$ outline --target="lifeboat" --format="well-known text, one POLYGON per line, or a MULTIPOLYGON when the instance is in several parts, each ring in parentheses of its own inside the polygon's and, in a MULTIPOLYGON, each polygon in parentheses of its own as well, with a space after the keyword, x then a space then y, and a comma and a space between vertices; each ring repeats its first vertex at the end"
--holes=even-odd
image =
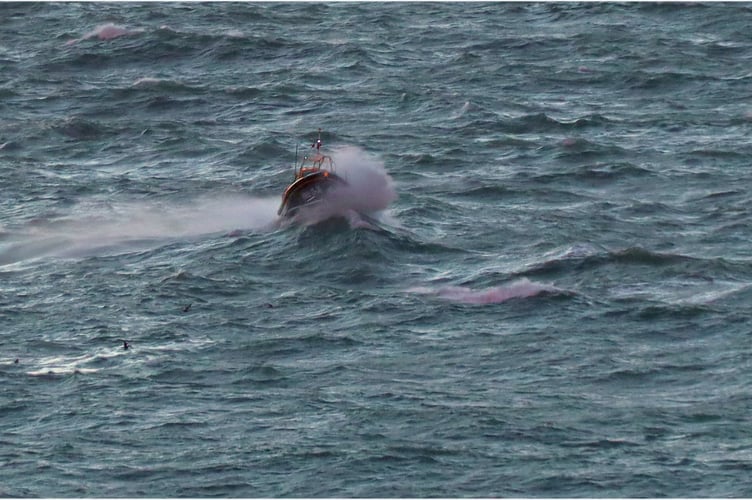
POLYGON ((311 151, 303 157, 300 163, 296 162, 293 182, 285 189, 280 206, 278 210, 278 215, 284 217, 293 217, 300 211, 322 202, 329 191, 338 186, 346 186, 347 182, 335 172, 335 166, 332 157, 322 152, 321 129, 317 140, 311 146, 311 151))

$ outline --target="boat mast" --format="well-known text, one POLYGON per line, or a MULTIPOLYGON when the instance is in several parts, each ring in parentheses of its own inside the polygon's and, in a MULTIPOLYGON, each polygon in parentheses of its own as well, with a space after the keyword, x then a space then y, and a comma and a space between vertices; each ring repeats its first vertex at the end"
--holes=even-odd
POLYGON ((314 145, 316 147, 316 151, 319 152, 322 144, 321 139, 321 128, 319 128, 318 131, 318 136, 317 140, 314 145))

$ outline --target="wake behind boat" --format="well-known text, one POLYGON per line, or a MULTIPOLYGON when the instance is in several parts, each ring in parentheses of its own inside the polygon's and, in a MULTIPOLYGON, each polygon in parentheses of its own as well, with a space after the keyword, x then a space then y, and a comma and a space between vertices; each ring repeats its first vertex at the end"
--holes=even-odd
POLYGON ((283 195, 281 204, 278 210, 278 215, 285 217, 293 217, 302 209, 316 205, 322 202, 329 191, 338 186, 347 186, 347 182, 341 177, 335 173, 335 166, 332 157, 322 152, 321 130, 319 129, 318 139, 311 146, 311 151, 303 157, 300 163, 295 165, 295 176, 293 181, 286 189, 283 195))

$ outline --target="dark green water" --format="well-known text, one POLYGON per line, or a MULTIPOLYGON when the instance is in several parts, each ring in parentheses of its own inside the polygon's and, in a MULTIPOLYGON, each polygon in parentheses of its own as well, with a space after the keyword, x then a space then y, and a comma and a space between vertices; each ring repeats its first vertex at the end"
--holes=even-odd
POLYGON ((752 297, 751 203, 752 51, 750 4, 476 3, 101 3, 1 3, 0 8, 0 449, 0 496, 382 497, 475 496, 570 497, 751 496, 752 488, 750 301, 752 297), (339 165, 357 182, 332 219, 316 224, 280 224, 275 215, 299 145, 311 143, 320 127, 339 165))

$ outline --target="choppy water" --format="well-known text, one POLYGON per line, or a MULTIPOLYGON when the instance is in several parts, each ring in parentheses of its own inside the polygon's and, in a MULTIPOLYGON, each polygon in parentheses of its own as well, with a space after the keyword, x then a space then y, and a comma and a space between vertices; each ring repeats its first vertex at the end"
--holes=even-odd
POLYGON ((750 133, 752 129, 752 11, 749 4, 300 3, 2 4, 0 12, 0 496, 751 496, 752 488, 750 301, 752 294, 750 133), (319 127, 340 164, 361 180, 348 202, 370 213, 355 215, 350 204, 322 223, 278 224, 276 212, 298 145, 311 143, 319 127))

